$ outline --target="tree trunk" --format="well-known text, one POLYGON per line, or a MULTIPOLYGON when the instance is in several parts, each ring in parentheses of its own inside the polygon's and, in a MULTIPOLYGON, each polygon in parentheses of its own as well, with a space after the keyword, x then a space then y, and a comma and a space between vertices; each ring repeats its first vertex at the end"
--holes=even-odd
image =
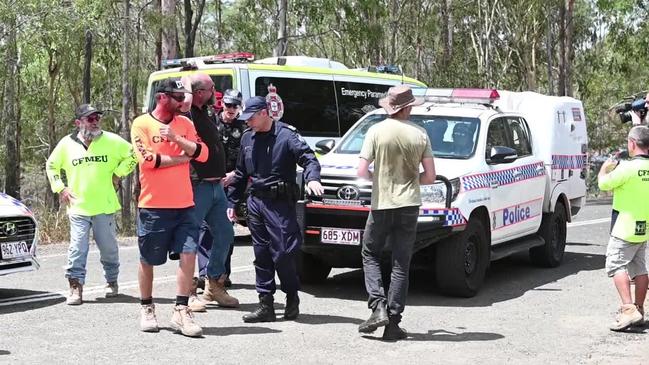
MULTIPOLYGON (((162 25, 156 32, 155 35, 155 47, 156 65, 157 69, 161 67, 162 55, 162 25)), ((161 8, 161 0, 154 0, 154 12, 158 15, 162 15, 161 8)))
MULTIPOLYGON (((60 65, 57 60, 56 50, 48 47, 48 77, 47 120, 47 135, 48 147, 47 156, 50 156, 57 143, 55 110, 57 109, 57 100, 58 89, 57 85, 60 71, 60 65)), ((51 207, 54 211, 58 211, 59 207, 59 201, 49 188, 46 191, 46 205, 51 207)), ((44 172, 44 177, 47 182, 47 177, 44 172)))
MULTIPOLYGON (((120 127, 120 134, 125 140, 130 140, 130 124, 129 115, 130 103, 129 70, 130 48, 129 49, 130 29, 130 0, 124 0, 124 11, 122 31, 123 40, 122 49, 122 93, 123 97, 122 102, 122 111, 120 127)), ((132 227, 131 199, 132 175, 128 175, 122 182, 120 193, 122 204, 122 228, 132 227)))
POLYGON ((217 23, 216 21, 217 39, 217 52, 220 53, 222 52, 223 43, 223 39, 222 32, 223 34, 222 19, 222 7, 221 0, 217 0, 215 1, 216 13, 216 17, 217 23))
POLYGON ((177 57, 176 38, 176 30, 174 18, 176 1, 174 0, 161 0, 162 26, 161 33, 162 31, 161 44, 161 60, 173 59, 177 57))
POLYGON ((195 21, 192 24, 193 12, 191 6, 191 0, 184 0, 185 16, 185 20, 184 27, 186 44, 185 45, 185 57, 193 57, 197 30, 201 20, 205 5, 205 0, 200 0, 198 4, 197 12, 195 21))
POLYGON ((18 142, 21 138, 18 134, 19 126, 16 110, 16 81, 18 74, 18 55, 17 48, 16 17, 10 16, 8 22, 8 28, 6 42, 6 72, 3 113, 3 119, 5 123, 5 128, 4 135, 6 151, 5 166, 5 179, 4 189, 5 193, 14 197, 20 200, 20 154, 18 142))
POLYGON ((274 56, 278 57, 282 56, 286 56, 287 50, 287 12, 288 0, 278 0, 278 6, 279 10, 278 17, 277 41, 276 47, 274 51, 274 56))
POLYGON ((572 64, 574 56, 574 50, 572 38, 573 38, 574 22, 573 24, 574 4, 574 0, 567 0, 566 29, 566 38, 565 47, 566 51, 565 68, 565 88, 567 96, 573 96, 572 81, 572 64))
POLYGON ((554 91, 553 70, 553 58, 552 45, 554 44, 552 34, 552 12, 549 12, 547 19, 546 42, 547 68, 548 86, 547 91, 548 95, 554 95, 554 91))
POLYGON ((452 0, 445 0, 442 6, 442 13, 441 11, 443 25, 442 30, 443 56, 443 64, 446 68, 449 64, 452 56, 453 34, 453 20, 452 16, 451 7, 452 0))
POLYGON ((561 0, 559 7, 559 74, 557 96, 566 96, 566 77, 565 73, 566 57, 566 31, 565 33, 566 16, 565 1, 561 0))
POLYGON ((84 61, 83 86, 83 103, 91 103, 91 73, 92 51, 92 32, 88 29, 85 34, 85 50, 84 61))

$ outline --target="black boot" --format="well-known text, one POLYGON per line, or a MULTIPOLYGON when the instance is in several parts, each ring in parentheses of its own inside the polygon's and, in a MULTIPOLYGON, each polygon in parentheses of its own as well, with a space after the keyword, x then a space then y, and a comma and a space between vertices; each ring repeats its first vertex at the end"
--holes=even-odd
POLYGON ((389 322, 387 309, 385 303, 379 303, 372 313, 369 319, 359 325, 359 332, 364 333, 371 333, 375 331, 378 327, 387 325, 389 322))
POLYGON ((386 341, 395 341, 405 339, 407 338, 407 332, 398 326, 400 322, 400 316, 390 316, 388 325, 386 326, 383 334, 382 339, 386 341))
POLYGON ((243 316, 243 321, 247 323, 268 322, 272 322, 276 321, 276 316, 274 308, 274 297, 270 294, 260 294, 259 297, 260 301, 259 306, 254 312, 247 314, 243 316))
POLYGON ((293 320, 297 318, 299 314, 299 302, 300 302, 297 292, 292 294, 288 294, 286 300, 286 304, 284 314, 284 319, 289 320, 293 320))

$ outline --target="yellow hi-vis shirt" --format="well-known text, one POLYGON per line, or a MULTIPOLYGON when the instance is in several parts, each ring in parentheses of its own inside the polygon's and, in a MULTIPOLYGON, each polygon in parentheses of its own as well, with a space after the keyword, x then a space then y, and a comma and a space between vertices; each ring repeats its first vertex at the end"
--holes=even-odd
POLYGON ((46 163, 46 171, 53 192, 58 193, 63 190, 66 186, 61 177, 61 171, 65 172, 68 187, 75 198, 68 209, 68 214, 90 216, 101 214, 113 214, 121 208, 112 181, 113 174, 119 177, 125 176, 133 171, 137 163, 131 144, 118 135, 104 130, 101 135, 93 140, 87 148, 77 136, 77 131, 64 137, 56 146, 46 163))
POLYGON ((642 243, 649 239, 647 224, 649 220, 649 155, 639 155, 628 161, 621 161, 615 169, 598 180, 599 189, 606 191, 613 190, 613 209, 614 210, 611 235, 623 240, 634 243, 642 243))

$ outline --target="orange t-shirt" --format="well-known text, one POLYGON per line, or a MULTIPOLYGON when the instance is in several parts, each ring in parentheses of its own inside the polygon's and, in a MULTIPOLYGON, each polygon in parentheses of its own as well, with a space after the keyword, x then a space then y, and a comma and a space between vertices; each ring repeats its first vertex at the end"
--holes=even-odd
MULTIPOLYGON (((140 116, 133 121, 131 132, 131 137, 140 168, 140 174, 141 192, 139 197, 138 208, 185 208, 194 206, 193 193, 190 179, 189 162, 182 164, 166 167, 160 167, 161 155, 178 156, 184 154, 179 145, 164 138, 159 134, 159 129, 165 125, 156 119, 149 113, 140 116)), ((175 116, 169 124, 175 133, 191 141, 198 143, 197 153, 194 157, 197 161, 202 162, 206 161, 208 157, 208 148, 199 138, 192 122, 184 116, 175 116)))

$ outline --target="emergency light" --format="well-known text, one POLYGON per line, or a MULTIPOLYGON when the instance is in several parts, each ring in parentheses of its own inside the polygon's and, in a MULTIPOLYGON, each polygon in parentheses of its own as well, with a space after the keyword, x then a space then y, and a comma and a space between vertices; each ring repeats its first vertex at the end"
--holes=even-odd
POLYGON ((255 60, 255 55, 249 52, 235 52, 233 53, 219 54, 215 55, 175 59, 162 60, 161 65, 163 69, 167 68, 182 67, 188 69, 197 69, 196 64, 198 60, 206 64, 224 63, 237 62, 251 62, 255 60))
POLYGON ((432 89, 430 88, 425 90, 423 97, 425 101, 429 102, 446 103, 462 103, 491 104, 501 97, 496 89, 478 89, 462 88, 432 89))

